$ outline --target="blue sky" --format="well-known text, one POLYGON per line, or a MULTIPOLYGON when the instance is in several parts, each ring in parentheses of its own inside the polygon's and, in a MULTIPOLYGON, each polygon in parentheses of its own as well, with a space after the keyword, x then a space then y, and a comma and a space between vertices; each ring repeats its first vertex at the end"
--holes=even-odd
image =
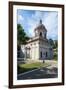
POLYGON ((21 24, 23 27, 27 35, 31 37, 34 36, 34 31, 35 27, 39 24, 39 20, 42 19, 42 22, 45 26, 47 30, 47 37, 48 39, 51 38, 54 40, 57 40, 58 38, 58 12, 50 11, 44 11, 30 10, 26 10, 18 9, 17 12, 17 23, 21 24))

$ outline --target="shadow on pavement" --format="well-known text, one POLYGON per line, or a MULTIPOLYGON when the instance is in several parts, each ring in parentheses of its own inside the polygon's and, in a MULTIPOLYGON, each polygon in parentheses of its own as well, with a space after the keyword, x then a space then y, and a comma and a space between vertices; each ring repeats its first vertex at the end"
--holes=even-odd
POLYGON ((42 79, 49 78, 57 78, 58 76, 58 71, 57 67, 48 68, 47 66, 46 68, 44 67, 41 68, 35 71, 31 72, 28 73, 23 75, 17 76, 18 81, 19 80, 32 79, 39 79, 44 78, 42 79))

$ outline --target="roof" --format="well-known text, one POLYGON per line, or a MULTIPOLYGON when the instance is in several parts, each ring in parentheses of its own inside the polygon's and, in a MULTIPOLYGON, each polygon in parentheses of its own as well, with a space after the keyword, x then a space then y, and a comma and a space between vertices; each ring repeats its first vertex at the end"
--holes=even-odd
POLYGON ((48 39, 45 39, 41 37, 33 37, 33 38, 28 40, 27 43, 29 43, 39 40, 40 42, 40 40, 44 41, 48 43, 48 39))
POLYGON ((40 30, 41 29, 45 31, 47 31, 47 30, 43 24, 42 25, 42 21, 41 19, 38 25, 35 29, 36 30, 40 30))

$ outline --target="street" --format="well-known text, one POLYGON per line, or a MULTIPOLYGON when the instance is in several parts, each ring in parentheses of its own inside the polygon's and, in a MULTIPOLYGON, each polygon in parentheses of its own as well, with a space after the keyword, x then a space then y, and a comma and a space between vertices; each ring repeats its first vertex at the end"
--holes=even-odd
POLYGON ((42 67, 38 69, 32 71, 28 71, 28 72, 23 74, 23 73, 17 76, 17 79, 20 80, 31 79, 35 79, 48 78, 57 78, 58 77, 58 73, 57 64, 53 62, 49 62, 52 64, 50 66, 46 67, 42 67))

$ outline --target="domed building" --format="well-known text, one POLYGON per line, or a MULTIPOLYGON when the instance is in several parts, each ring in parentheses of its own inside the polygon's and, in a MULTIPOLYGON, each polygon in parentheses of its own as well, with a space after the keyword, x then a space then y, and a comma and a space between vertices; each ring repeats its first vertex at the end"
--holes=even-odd
POLYGON ((46 27, 42 24, 42 20, 40 20, 38 25, 34 30, 35 36, 32 38, 28 40, 26 45, 21 45, 21 49, 25 57, 26 58, 32 60, 41 60, 52 59, 53 57, 53 51, 52 47, 49 43, 47 37, 47 31, 46 27))

